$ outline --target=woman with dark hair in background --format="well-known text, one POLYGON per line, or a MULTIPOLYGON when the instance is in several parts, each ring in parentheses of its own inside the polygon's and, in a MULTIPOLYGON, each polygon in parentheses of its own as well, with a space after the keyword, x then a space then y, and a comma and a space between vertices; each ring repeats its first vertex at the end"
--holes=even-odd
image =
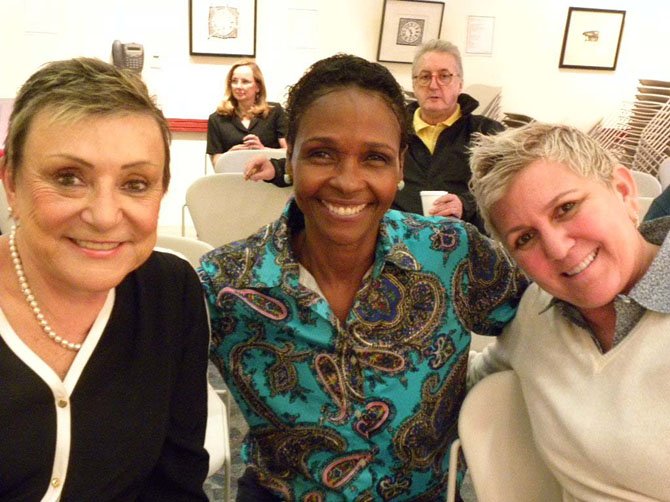
POLYGON ((456 421, 465 390, 465 375, 471 331, 495 335, 514 315, 517 298, 527 283, 493 243, 472 226, 454 219, 426 217, 389 210, 403 175, 403 154, 407 145, 408 121, 401 89, 386 67, 351 55, 338 55, 316 62, 290 91, 288 100, 287 169, 294 179, 295 199, 290 201, 280 218, 245 240, 226 245, 203 257, 201 275, 209 305, 213 335, 213 357, 251 427, 243 455, 249 467, 239 482, 238 500, 436 500, 445 496, 450 446, 456 435, 456 421))

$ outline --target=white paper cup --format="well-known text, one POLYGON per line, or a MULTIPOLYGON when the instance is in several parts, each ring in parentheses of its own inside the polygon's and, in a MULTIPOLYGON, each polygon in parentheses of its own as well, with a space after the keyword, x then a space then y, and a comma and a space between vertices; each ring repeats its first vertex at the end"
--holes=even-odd
POLYGON ((430 216, 429 212, 433 205, 436 199, 444 195, 448 194, 448 191, 438 190, 432 191, 420 191, 422 206, 423 214, 426 216, 430 216))

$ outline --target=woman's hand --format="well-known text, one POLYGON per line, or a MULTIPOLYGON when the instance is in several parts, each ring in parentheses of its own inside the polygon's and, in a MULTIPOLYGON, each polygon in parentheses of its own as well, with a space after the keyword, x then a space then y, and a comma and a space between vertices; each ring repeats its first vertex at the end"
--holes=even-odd
POLYGON ((243 143, 247 149, 262 149, 265 147, 260 140, 257 135, 251 134, 247 134, 243 139, 243 143))
POLYGON ((259 155, 252 157, 245 166, 244 171, 244 179, 253 181, 272 180, 275 176, 275 169, 273 165, 265 155, 259 154, 259 155))
POLYGON ((239 144, 232 146, 228 151, 240 150, 261 149, 265 148, 260 140, 257 135, 252 134, 248 134, 243 138, 243 142, 239 144))

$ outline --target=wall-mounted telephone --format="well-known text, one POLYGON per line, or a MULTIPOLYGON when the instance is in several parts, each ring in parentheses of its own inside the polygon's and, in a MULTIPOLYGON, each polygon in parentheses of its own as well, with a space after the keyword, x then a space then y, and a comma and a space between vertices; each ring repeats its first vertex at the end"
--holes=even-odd
POLYGON ((133 70, 140 73, 142 70, 144 59, 144 50, 142 44, 134 43, 122 43, 118 40, 114 40, 112 48, 112 56, 114 65, 120 68, 124 68, 133 70))

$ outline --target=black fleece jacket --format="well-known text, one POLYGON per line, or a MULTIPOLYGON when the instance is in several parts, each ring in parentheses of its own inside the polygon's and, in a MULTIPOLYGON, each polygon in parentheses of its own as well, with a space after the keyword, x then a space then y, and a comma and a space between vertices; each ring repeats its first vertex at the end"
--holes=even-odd
MULTIPOLYGON (((464 205, 462 219, 475 225, 483 232, 484 228, 477 211, 475 200, 468 187, 471 176, 469 161, 469 149, 471 145, 473 133, 480 132, 487 135, 497 133, 505 129, 501 123, 486 117, 471 113, 479 105, 478 101, 466 94, 460 94, 458 100, 461 110, 461 117, 439 135, 433 155, 420 138, 413 132, 410 137, 404 165, 404 176, 405 186, 403 190, 397 192, 393 208, 408 212, 423 213, 419 192, 423 190, 445 190, 458 195, 464 205)), ((408 112, 412 117, 419 103, 413 103, 408 106, 408 112)))

